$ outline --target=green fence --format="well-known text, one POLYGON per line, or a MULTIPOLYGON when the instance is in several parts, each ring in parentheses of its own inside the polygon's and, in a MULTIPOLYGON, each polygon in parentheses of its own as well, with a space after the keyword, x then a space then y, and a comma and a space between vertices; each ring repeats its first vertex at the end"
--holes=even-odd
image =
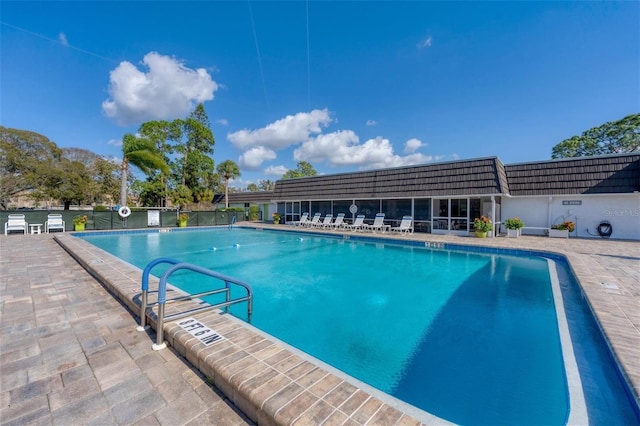
MULTIPOLYGON (((65 231, 74 231, 73 218, 82 215, 86 215, 88 219, 84 230, 115 230, 149 228, 160 228, 178 227, 176 211, 170 211, 148 210, 155 212, 150 214, 147 210, 143 211, 134 211, 126 218, 120 217, 117 211, 82 211, 68 210, 64 211, 58 210, 54 211, 38 210, 18 210, 16 211, 0 211, 0 232, 4 233, 4 225, 9 214, 24 214, 26 221, 30 224, 42 224, 43 233, 48 214, 61 214, 65 223, 65 231), (158 219, 158 223, 150 225, 150 219, 158 219)), ((235 215, 237 221, 246 220, 244 212, 234 211, 190 211, 187 227, 201 226, 230 225, 235 215)))

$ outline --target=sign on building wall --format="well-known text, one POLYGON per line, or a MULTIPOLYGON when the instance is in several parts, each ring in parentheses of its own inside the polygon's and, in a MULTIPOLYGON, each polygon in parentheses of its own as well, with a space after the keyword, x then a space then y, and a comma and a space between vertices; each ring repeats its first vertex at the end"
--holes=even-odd
POLYGON ((566 200, 561 202, 563 203, 561 204, 566 205, 582 205, 582 200, 566 200))

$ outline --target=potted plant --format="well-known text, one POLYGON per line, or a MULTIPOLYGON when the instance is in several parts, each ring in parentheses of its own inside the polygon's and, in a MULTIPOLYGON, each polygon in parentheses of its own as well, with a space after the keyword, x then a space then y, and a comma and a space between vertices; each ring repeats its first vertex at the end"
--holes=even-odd
POLYGON ((272 217, 274 224, 279 224, 282 216, 279 213, 275 212, 272 215, 272 217))
POLYGON ((520 231, 524 226, 524 222, 518 217, 516 217, 507 219, 504 223, 507 230, 507 237, 516 237, 520 236, 520 231))
POLYGON ((189 218, 189 214, 185 212, 178 214, 178 226, 181 227, 185 227, 187 226, 187 222, 189 218))
POLYGON ((485 216, 481 216, 480 218, 474 218, 474 228, 476 237, 481 238, 485 238, 488 232, 492 230, 493 226, 491 221, 492 220, 485 216))
POLYGON ((77 231, 83 231, 85 230, 85 226, 89 218, 85 215, 79 215, 73 218, 74 230, 77 231))
POLYGON ((575 229, 575 223, 571 221, 566 221, 559 224, 552 225, 549 231, 549 237, 553 237, 568 238, 570 232, 573 232, 575 229))

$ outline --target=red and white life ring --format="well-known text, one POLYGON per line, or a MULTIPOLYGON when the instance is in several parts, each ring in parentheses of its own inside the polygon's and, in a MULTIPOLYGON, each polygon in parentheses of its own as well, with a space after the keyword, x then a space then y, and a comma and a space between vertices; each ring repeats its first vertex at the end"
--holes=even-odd
POLYGON ((126 218, 131 214, 131 210, 130 208, 126 206, 123 206, 119 208, 118 213, 122 218, 126 218))

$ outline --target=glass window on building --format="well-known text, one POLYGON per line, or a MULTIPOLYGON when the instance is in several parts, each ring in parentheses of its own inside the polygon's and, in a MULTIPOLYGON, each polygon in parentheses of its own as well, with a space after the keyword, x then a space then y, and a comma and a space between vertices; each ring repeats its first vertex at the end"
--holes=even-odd
POLYGON ((312 201, 311 204, 311 209, 310 216, 312 217, 314 214, 319 212, 323 217, 324 215, 332 213, 332 208, 331 201, 312 201))
POLYGON ((365 220, 371 219, 371 221, 374 219, 375 215, 381 211, 380 200, 356 200, 355 204, 357 205, 358 209, 357 214, 365 214, 365 220))
POLYGON ((382 210, 385 214, 385 222, 388 224, 392 224, 392 226, 397 226, 402 219, 403 216, 408 215, 412 215, 411 206, 411 199, 392 199, 390 200, 382 200, 382 210), (394 221, 398 223, 392 223, 389 221, 394 221))
POLYGON ((450 212, 451 226, 451 230, 465 231, 468 230, 468 199, 464 198, 460 199, 451 199, 450 202, 451 209, 450 212))
POLYGON ((414 232, 422 232, 431 233, 431 199, 414 199, 414 232))
POLYGON ((336 216, 341 213, 343 213, 347 219, 351 218, 351 214, 349 208, 353 202, 352 200, 337 200, 333 202, 333 212, 334 216, 336 216))

